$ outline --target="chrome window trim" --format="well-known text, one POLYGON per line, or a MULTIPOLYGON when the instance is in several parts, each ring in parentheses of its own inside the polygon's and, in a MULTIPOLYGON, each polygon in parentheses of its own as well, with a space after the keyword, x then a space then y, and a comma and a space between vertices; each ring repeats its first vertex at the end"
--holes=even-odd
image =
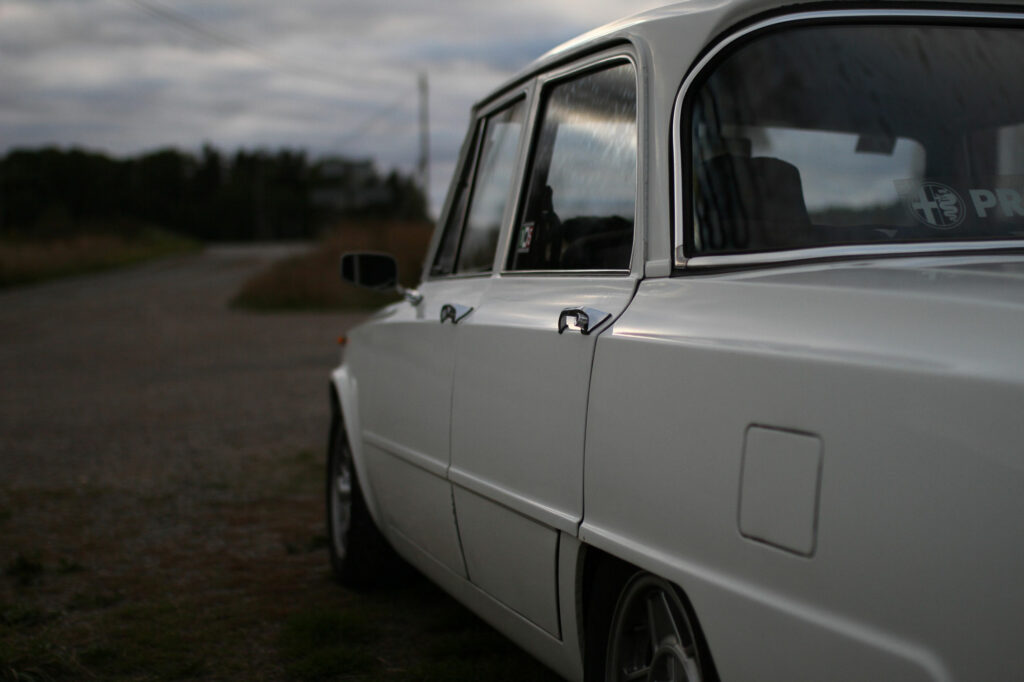
POLYGON ((859 244, 844 246, 815 247, 767 252, 697 256, 689 259, 684 263, 688 270, 715 267, 733 267, 788 262, 797 262, 810 260, 889 255, 920 255, 959 252, 979 252, 1010 249, 1017 250, 1024 250, 1024 240, 994 240, 990 241, 959 241, 882 244, 859 244))
POLYGON ((480 278, 489 278, 497 274, 492 271, 485 272, 482 271, 476 272, 454 273, 442 275, 430 275, 422 281, 429 282, 448 281, 461 279, 480 278))
MULTIPOLYGON (((1010 21, 1019 24, 1024 23, 1024 16, 1017 12, 953 10, 893 9, 852 9, 807 11, 767 19, 735 31, 714 44, 685 77, 673 104, 672 122, 673 178, 673 230, 672 261, 675 268, 693 268, 761 264, 813 259, 871 255, 986 250, 1010 248, 1024 248, 1024 241, 1004 240, 985 242, 970 241, 958 242, 921 242, 910 244, 861 244, 846 246, 821 247, 741 254, 697 256, 687 259, 684 246, 688 204, 684 203, 684 144, 681 128, 683 105, 694 84, 721 53, 739 40, 778 26, 822 21, 920 18, 934 20, 1010 21)), ((685 163, 692 161, 687 154, 685 163)))
POLYGON ((533 102, 529 114, 529 137, 518 179, 518 188, 512 220, 508 224, 504 242, 499 249, 502 255, 500 269, 496 270, 502 275, 567 274, 571 275, 593 273, 630 276, 633 265, 633 252, 639 236, 637 231, 641 206, 641 166, 640 162, 641 146, 641 105, 642 101, 640 64, 630 44, 621 44, 539 74, 534 80, 533 102), (535 138, 539 133, 542 123, 539 118, 543 98, 547 90, 560 82, 583 76, 588 71, 594 71, 611 66, 616 62, 629 62, 634 70, 637 105, 636 122, 637 131, 636 178, 636 190, 634 202, 634 232, 630 252, 630 266, 624 269, 602 270, 509 270, 507 265, 515 234, 515 228, 523 211, 527 181, 526 173, 531 167, 535 138))
POLYGON ((628 276, 631 272, 629 268, 621 268, 619 269, 598 269, 584 270, 580 269, 574 270, 536 270, 504 271, 498 274, 502 277, 512 277, 512 278, 537 275, 542 276, 567 277, 590 277, 594 276, 609 277, 623 277, 628 276))

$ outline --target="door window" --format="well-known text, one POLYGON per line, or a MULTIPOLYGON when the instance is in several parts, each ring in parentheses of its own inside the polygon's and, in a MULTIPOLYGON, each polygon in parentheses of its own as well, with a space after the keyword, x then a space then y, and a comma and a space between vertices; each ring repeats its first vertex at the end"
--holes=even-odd
POLYGON ((632 243, 635 208, 637 163, 636 78, 634 65, 624 61, 570 80, 558 82, 545 93, 541 109, 542 122, 534 149, 525 204, 513 237, 507 263, 508 270, 628 270, 632 243))
POLYGON ((471 154, 459 182, 431 271, 431 275, 490 272, 504 213, 514 178, 519 144, 525 113, 525 99, 520 99, 507 107, 489 116, 480 123, 471 154))
POLYGON ((445 225, 430 272, 431 276, 448 275, 454 272, 461 230, 469 195, 469 190, 479 139, 479 129, 474 134, 468 155, 459 175, 454 197, 449 211, 445 225))
POLYGON ((490 272, 505 209, 513 182, 520 136, 525 112, 525 100, 519 100, 511 106, 492 116, 486 122, 483 135, 483 142, 467 214, 465 227, 456 267, 456 272, 490 272))

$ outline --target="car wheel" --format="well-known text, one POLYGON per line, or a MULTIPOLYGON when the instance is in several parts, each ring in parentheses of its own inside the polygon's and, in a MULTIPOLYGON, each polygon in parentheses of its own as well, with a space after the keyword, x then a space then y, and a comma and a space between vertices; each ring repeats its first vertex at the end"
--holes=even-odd
POLYGON ((648 573, 639 572, 627 581, 620 594, 614 610, 610 628, 604 677, 607 682, 619 682, 629 680, 645 680, 651 682, 705 682, 696 634, 678 591, 667 581, 648 573))
POLYGON ((346 430, 339 414, 335 413, 332 418, 327 463, 326 500, 328 543, 331 564, 336 578, 347 587, 364 589, 380 585, 394 575, 400 562, 377 528, 366 506, 354 467, 346 430))

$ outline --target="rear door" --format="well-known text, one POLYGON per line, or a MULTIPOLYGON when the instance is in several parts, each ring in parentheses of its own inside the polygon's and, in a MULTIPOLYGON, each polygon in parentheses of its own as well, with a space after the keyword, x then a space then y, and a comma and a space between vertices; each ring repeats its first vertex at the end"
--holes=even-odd
POLYGON ((477 309, 459 329, 452 412, 452 457, 450 471, 461 540, 470 580, 553 635, 559 636, 556 582, 556 559, 560 532, 575 535, 583 513, 582 484, 584 441, 590 373, 596 338, 624 309, 634 293, 633 263, 637 177, 637 106, 635 65, 626 53, 607 53, 541 78, 532 145, 519 207, 502 255, 502 271, 483 293, 477 309))

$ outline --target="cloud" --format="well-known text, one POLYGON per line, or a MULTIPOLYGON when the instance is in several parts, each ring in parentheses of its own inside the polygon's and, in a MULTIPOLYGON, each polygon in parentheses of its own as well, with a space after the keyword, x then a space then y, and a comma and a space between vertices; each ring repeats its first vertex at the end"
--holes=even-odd
POLYGON ((419 71, 429 73, 433 204, 440 204, 463 137, 471 104, 549 48, 585 30, 633 11, 636 5, 622 0, 569 1, 527 0, 505 5, 482 4, 474 0, 398 0, 385 4, 375 0, 305 0, 289 3, 272 0, 178 0, 6 0, 0 8, 0 150, 49 144, 82 146, 124 155, 168 145, 196 149, 206 141, 221 147, 302 147, 315 154, 339 153, 376 158, 380 167, 413 169, 418 151, 416 80, 419 71))

